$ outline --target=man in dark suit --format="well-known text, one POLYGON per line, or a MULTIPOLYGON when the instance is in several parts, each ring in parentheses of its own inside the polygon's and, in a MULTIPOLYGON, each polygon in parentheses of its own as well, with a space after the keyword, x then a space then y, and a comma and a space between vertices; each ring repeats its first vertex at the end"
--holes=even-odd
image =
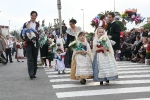
POLYGON ((108 38, 116 42, 116 43, 113 47, 115 53, 120 53, 120 34, 121 30, 119 25, 115 22, 115 14, 113 13, 109 13, 108 15, 108 19, 109 23, 107 28, 107 32, 108 38))
POLYGON ((148 34, 144 32, 144 28, 142 26, 140 29, 140 37, 147 37, 148 35, 148 34))

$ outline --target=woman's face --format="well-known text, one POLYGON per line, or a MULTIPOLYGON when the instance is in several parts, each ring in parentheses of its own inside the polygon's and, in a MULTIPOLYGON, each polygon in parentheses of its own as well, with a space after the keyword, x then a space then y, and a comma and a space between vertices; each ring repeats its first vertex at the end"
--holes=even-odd
POLYGON ((104 29, 99 29, 97 34, 99 38, 100 37, 103 35, 104 35, 104 29))
POLYGON ((74 24, 70 22, 70 24, 69 22, 70 27, 75 27, 75 24, 74 24))

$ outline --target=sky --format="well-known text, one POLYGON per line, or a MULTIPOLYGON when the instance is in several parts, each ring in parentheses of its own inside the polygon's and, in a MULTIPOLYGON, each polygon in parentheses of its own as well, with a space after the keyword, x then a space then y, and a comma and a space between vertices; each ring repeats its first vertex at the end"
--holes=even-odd
MULTIPOLYGON (((20 29, 22 27, 23 23, 30 20, 30 12, 33 10, 37 11, 38 13, 37 21, 43 22, 41 21, 45 19, 45 23, 47 27, 49 23, 54 23, 54 18, 58 18, 57 1, 58 0, 0 0, 0 25, 3 25, 8 26, 9 24, 9 19, 10 21, 10 30, 14 30, 16 25, 16 29, 20 29)), ((83 28, 83 11, 80 9, 84 9, 84 30, 88 32, 93 32, 94 30, 95 29, 91 27, 90 23, 91 21, 98 13, 103 12, 106 10, 114 10, 114 0, 65 0, 61 0, 62 6, 62 11, 61 9, 62 15, 62 19, 65 20, 66 25, 69 27, 69 19, 73 18, 72 17, 77 20, 77 26, 81 26, 79 27, 83 28)), ((132 8, 137 8, 139 13, 145 18, 150 17, 150 0, 115 0, 116 1, 115 6, 116 11, 120 12, 121 14, 125 9, 132 8)), ((134 24, 129 23, 127 24, 127 28, 130 29, 134 27, 139 27, 145 23, 147 22, 145 22, 137 26, 134 24)))

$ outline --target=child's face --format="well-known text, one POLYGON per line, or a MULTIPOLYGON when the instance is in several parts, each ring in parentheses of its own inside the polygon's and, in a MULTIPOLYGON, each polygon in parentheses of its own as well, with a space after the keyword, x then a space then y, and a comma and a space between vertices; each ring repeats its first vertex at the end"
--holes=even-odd
POLYGON ((56 52, 59 54, 61 54, 61 52, 59 51, 56 52))
POLYGON ((81 35, 78 37, 81 42, 84 42, 85 40, 85 35, 83 35, 85 34, 81 35))
POLYGON ((99 29, 97 34, 99 38, 100 37, 103 35, 104 35, 104 29, 99 29))

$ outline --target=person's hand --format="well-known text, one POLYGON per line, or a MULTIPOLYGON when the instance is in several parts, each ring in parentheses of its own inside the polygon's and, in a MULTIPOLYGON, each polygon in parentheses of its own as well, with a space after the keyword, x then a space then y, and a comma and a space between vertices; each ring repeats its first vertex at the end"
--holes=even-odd
POLYGON ((68 52, 68 48, 65 48, 65 52, 68 52))
POLYGON ((107 35, 110 40, 111 36, 109 35, 107 35))

